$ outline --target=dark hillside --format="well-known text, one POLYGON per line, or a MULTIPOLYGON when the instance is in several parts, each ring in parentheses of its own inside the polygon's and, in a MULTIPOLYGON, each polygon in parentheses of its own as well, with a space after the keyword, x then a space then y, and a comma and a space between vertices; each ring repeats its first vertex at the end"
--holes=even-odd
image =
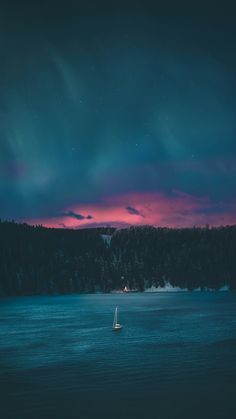
POLYGON ((190 289, 207 287, 217 289, 226 284, 232 289, 236 289, 236 226, 216 228, 169 229, 146 226, 120 230, 104 228, 77 230, 55 229, 48 229, 41 226, 33 227, 23 224, 17 224, 13 222, 0 222, 0 295, 23 295, 109 291, 127 286, 143 290, 151 285, 164 286, 165 281, 169 281, 172 285, 190 289), (110 244, 104 239, 104 235, 112 235, 110 244))

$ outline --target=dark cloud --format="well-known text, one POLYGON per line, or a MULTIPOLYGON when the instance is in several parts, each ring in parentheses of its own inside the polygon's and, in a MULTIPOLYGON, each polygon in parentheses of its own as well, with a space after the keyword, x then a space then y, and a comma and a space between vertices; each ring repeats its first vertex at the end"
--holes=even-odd
POLYGON ((74 218, 78 220, 82 220, 89 219, 89 220, 93 218, 91 215, 84 216, 84 215, 79 214, 72 211, 67 211, 69 212, 66 212, 58 214, 58 217, 69 217, 74 218))
POLYGON ((59 223, 58 226, 64 228, 64 229, 67 228, 65 224, 63 223, 59 223))
POLYGON ((130 214, 135 215, 140 215, 141 217, 141 214, 136 208, 129 206, 127 206, 126 209, 130 214))

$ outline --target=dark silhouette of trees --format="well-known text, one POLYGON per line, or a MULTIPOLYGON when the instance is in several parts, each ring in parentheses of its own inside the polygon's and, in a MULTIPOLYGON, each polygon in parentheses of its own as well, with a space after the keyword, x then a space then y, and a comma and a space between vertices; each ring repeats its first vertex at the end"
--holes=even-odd
POLYGON ((132 227, 128 229, 116 230, 112 228, 101 228, 77 230, 55 229, 48 229, 41 226, 32 227, 26 224, 20 224, 0 221, 0 296, 92 292, 107 292, 127 286, 141 291, 150 286, 163 286, 167 280, 171 285, 191 290, 197 288, 210 288, 217 289, 227 284, 232 290, 236 288, 236 226, 231 226, 215 228, 192 228, 180 229, 156 228, 148 226, 132 227), (103 239, 108 235, 112 237, 110 242, 103 239))

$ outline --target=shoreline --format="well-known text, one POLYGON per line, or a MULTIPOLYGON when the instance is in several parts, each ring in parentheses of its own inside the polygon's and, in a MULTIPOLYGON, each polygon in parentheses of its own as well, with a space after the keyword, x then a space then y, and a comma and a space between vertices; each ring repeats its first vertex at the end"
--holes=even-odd
POLYGON ((119 291, 114 291, 116 290, 105 292, 87 292, 65 293, 47 293, 35 294, 13 295, 0 295, 0 301, 4 299, 18 298, 35 297, 49 297, 72 296, 95 295, 116 295, 143 294, 150 295, 157 294, 161 295, 166 294, 193 294, 198 293, 196 294, 216 293, 214 294, 223 293, 235 293, 236 290, 234 290, 227 288, 229 289, 209 289, 201 290, 197 289, 191 290, 184 289, 180 290, 164 290, 150 291, 146 290, 142 291, 127 292, 119 291))

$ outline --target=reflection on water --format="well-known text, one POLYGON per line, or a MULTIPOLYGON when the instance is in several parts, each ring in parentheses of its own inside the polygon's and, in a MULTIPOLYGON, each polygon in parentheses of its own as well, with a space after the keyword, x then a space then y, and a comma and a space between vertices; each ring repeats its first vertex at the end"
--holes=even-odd
POLYGON ((72 418, 156 418, 160 419, 219 418, 226 419, 236 417, 236 402, 235 398, 236 376, 236 294, 226 293, 203 293, 88 295, 5 299, 0 300, 0 417, 5 419, 72 418), (119 333, 111 332, 115 306, 119 307, 120 320, 125 328, 119 333))

